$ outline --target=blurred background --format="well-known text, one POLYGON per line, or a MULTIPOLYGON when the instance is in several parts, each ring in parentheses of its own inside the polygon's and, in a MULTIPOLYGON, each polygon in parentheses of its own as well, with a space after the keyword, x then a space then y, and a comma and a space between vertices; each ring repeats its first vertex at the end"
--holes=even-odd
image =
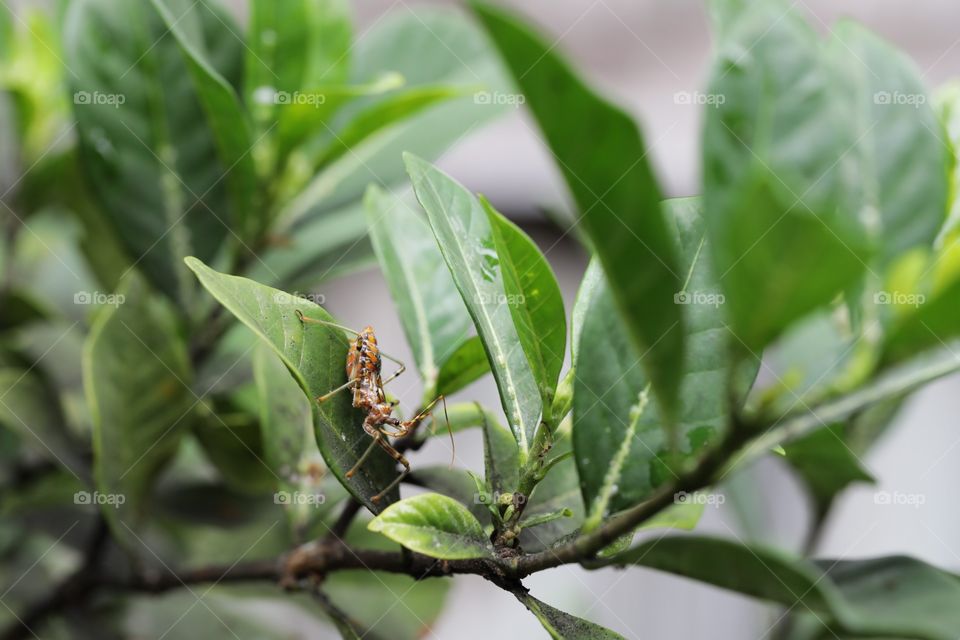
MULTIPOLYGON (((672 197, 699 193, 698 147, 701 106, 685 104, 681 96, 701 91, 708 72, 711 42, 705 4, 696 0, 515 0, 504 3, 541 28, 595 85, 639 120, 665 192, 672 197)), ((960 415, 960 380, 953 378, 932 385, 909 400, 896 422, 864 460, 879 485, 852 487, 842 496, 817 547, 817 555, 842 558, 906 553, 947 569, 960 570, 960 528, 954 491, 960 477, 960 435, 955 416, 960 415), (920 506, 876 504, 879 490, 923 495, 920 506)), ((781 612, 739 596, 647 569, 587 571, 568 566, 537 574, 525 581, 535 597, 633 638, 768 638, 781 612)), ((437 164, 473 190, 486 194, 497 208, 521 224, 545 251, 559 279, 569 311, 587 259, 574 240, 546 222, 544 211, 570 212, 566 191, 530 117, 519 107, 501 119, 468 132, 437 164)), ((960 73, 960 4, 946 0, 863 0, 838 3, 817 0, 795 2, 824 33, 837 18, 854 17, 907 53, 915 62, 930 90, 960 73)), ((708 509, 699 530, 799 550, 803 544, 810 513, 803 493, 787 468, 769 456, 718 489, 725 503, 708 509)), ((542 637, 542 627, 509 595, 473 576, 456 577, 446 610, 427 637, 449 639, 542 637)), ((374 325, 383 346, 407 361, 412 360, 384 281, 375 269, 334 280, 320 288, 330 312, 350 326, 374 325)), ((364 0, 354 3, 358 41, 389 12, 408 11, 414 0, 364 0)), ((457 434, 457 464, 482 473, 482 443, 478 431, 457 434)), ((450 455, 447 441, 438 438, 411 459, 414 465, 447 463, 450 455)), ((496 408, 500 402, 489 376, 457 395, 459 399, 476 399, 496 408)), ((415 374, 401 377, 392 389, 409 410, 422 394, 415 374)), ((228 1, 241 23, 247 14, 244 0, 228 1)), ((327 637, 327 627, 310 629, 310 637, 327 637)), ((306 619, 285 622, 291 626, 314 624, 306 619)), ((771 381, 776 374, 762 370, 761 380, 771 381)), ((17 8, 28 3, 2 0, 17 8)), ((471 60, 462 61, 469 74, 471 60)))

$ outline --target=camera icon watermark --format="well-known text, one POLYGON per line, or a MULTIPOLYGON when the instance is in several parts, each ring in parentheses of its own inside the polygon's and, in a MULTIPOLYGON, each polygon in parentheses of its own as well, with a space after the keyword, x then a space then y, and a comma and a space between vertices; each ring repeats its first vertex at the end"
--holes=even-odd
POLYGON ((886 491, 879 491, 874 494, 874 502, 876 505, 893 506, 909 506, 918 509, 926 503, 926 498, 925 494, 919 493, 908 493, 896 491, 892 492, 886 491))
POLYGON ((496 91, 492 92, 488 91, 478 91, 473 94, 473 100, 475 104, 484 105, 501 105, 512 106, 516 108, 526 103, 525 95, 521 93, 508 93, 496 91))
POLYGON ((117 307, 125 303, 125 294, 105 293, 97 291, 81 291, 75 293, 73 300, 75 305, 101 305, 117 307))
POLYGON ((126 496, 123 494, 118 494, 102 493, 98 491, 91 492, 85 491, 79 491, 74 494, 73 501, 75 505, 107 505, 118 508, 126 502, 126 496))
POLYGON ((692 92, 684 91, 674 93, 673 100, 674 104, 679 105, 685 105, 708 106, 716 108, 726 103, 726 96, 722 94, 707 93, 696 91, 692 92))
POLYGON ((326 103, 327 99, 325 94, 320 92, 308 92, 296 91, 292 92, 282 91, 277 91, 272 95, 274 105, 291 105, 310 106, 315 108, 319 108, 326 103))
POLYGON ((873 300, 874 304, 879 305, 911 306, 917 308, 926 302, 926 298, 924 294, 910 293, 906 293, 898 291, 879 291, 874 293, 873 300))
POLYGON ((298 491, 291 492, 285 491, 279 491, 274 494, 273 498, 274 504, 289 506, 316 506, 323 505, 326 500, 326 496, 321 493, 302 492, 298 491))
POLYGON ((674 304, 681 305, 697 305, 712 306, 716 308, 726 303, 724 294, 698 291, 681 291, 674 294, 674 304))
POLYGON ((680 491, 674 494, 674 504, 678 505, 685 504, 692 504, 716 507, 723 505, 726 501, 725 495, 721 493, 691 492, 680 491))
POLYGON ((927 103, 927 95, 920 93, 905 93, 898 91, 879 91, 874 94, 873 98, 874 104, 878 105, 911 106, 917 108, 927 103))
POLYGON ((106 93, 98 91, 89 92, 87 91, 78 91, 74 93, 73 99, 74 105, 103 105, 118 108, 126 102, 126 95, 118 93, 106 93))

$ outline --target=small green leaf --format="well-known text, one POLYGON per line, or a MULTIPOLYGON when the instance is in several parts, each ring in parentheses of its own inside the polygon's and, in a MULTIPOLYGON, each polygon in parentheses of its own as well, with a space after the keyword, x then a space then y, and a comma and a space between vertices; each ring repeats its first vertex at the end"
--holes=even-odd
MULTIPOLYGON (((469 472, 461 469, 451 469, 445 466, 430 466, 428 467, 419 467, 413 470, 408 478, 411 483, 455 499, 462 504, 481 522, 489 520, 490 513, 486 502, 482 500, 475 481, 469 472)), ((507 436, 512 440, 512 436, 507 432, 507 436)))
POLYGON ((526 592, 516 592, 516 596, 538 619, 553 640, 623 640, 623 636, 589 621, 572 615, 552 607, 533 597, 526 592))
POLYGON ((397 473, 393 460, 382 451, 375 451, 353 477, 348 479, 345 475, 371 443, 369 438, 362 428, 363 414, 352 407, 349 394, 340 392, 321 405, 313 399, 344 384, 347 340, 341 331, 320 324, 302 323, 295 312, 299 311, 309 318, 330 322, 332 317, 312 302, 240 277, 223 274, 211 269, 195 258, 187 258, 186 262, 207 290, 278 355, 312 405, 315 438, 327 465, 353 495, 372 511, 379 512, 383 505, 396 499, 398 493, 395 487, 382 503, 375 503, 370 499, 394 479, 397 473))
POLYGON ((492 416, 477 404, 477 408, 481 416, 481 426, 483 435, 484 451, 485 481, 490 490, 497 494, 512 493, 518 487, 520 463, 518 446, 511 433, 506 429, 492 416))
POLYGON ((388 195, 375 186, 370 186, 364 201, 373 246, 401 319, 405 334, 412 349, 428 395, 436 391, 440 365, 453 355, 466 338, 472 325, 470 317, 461 300, 428 224, 414 208, 415 198, 388 195))
POLYGON ((511 70, 559 163, 567 184, 582 215, 583 225, 605 270, 618 313, 623 315, 628 335, 647 356, 643 364, 667 416, 673 412, 682 373, 678 365, 682 357, 684 334, 681 309, 672 303, 683 279, 661 210, 659 186, 646 159, 647 153, 639 128, 628 115, 591 91, 547 42, 498 9, 475 4, 475 10, 511 70))
POLYGON ((853 482, 874 482, 874 478, 864 469, 861 461, 846 442, 843 424, 834 424, 817 430, 789 443, 784 447, 786 459, 803 479, 810 491, 815 503, 818 507, 827 507, 836 495, 853 482))
POLYGON ((485 352, 482 340, 477 336, 472 336, 460 344, 452 354, 441 364, 437 379, 437 393, 448 396, 462 389, 490 372, 490 364, 485 352))
POLYGON ((158 472, 176 450, 182 434, 192 423, 197 400, 190 388, 192 374, 186 348, 171 305, 153 293, 135 272, 130 272, 121 286, 122 304, 104 308, 96 320, 86 341, 83 357, 84 385, 93 421, 94 471, 102 511, 117 537, 138 550, 140 544, 131 540, 130 529, 136 529, 146 510, 146 501, 158 472))
POLYGON ((466 508, 454 499, 438 494, 421 494, 391 505, 369 523, 368 530, 380 533, 414 551, 440 559, 459 559, 489 557, 492 553, 492 548, 479 522, 466 508))
POLYGON ((545 420, 554 419, 549 414, 564 359, 566 344, 566 327, 565 314, 561 292, 549 264, 534 242, 514 224, 494 209, 484 197, 480 201, 489 217, 497 254, 499 258, 506 296, 505 303, 510 309, 525 354, 539 385, 545 420))
POLYGON ((460 184, 422 159, 406 153, 405 158, 414 189, 426 213, 449 269, 471 316, 486 350, 507 418, 521 451, 521 459, 525 459, 541 415, 541 401, 537 379, 526 357, 520 333, 508 304, 506 279, 502 262, 506 257, 497 255, 493 228, 486 211, 478 199, 460 184))

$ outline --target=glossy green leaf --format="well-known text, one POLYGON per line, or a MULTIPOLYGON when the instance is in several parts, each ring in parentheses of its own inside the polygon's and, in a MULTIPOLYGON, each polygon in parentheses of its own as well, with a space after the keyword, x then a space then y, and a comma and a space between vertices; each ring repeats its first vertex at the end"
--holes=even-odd
MULTIPOLYGON (((490 513, 486 503, 478 491, 476 482, 469 472, 461 469, 452 469, 445 466, 428 466, 414 469, 408 477, 409 482, 425 488, 429 490, 455 499, 467 508, 476 519, 481 523, 489 521, 490 513)), ((512 441, 512 437, 507 431, 507 435, 512 441)))
POLYGON ((960 579, 917 560, 905 557, 893 557, 863 560, 825 560, 815 564, 769 549, 716 538, 687 536, 662 538, 645 543, 618 556, 611 564, 635 564, 673 573, 750 596, 814 614, 842 635, 848 633, 861 637, 891 637, 945 640, 955 637, 960 629, 960 616, 952 604, 960 594, 960 579))
MULTIPOLYGON (((95 201, 102 207, 128 251, 151 281, 162 291, 184 301, 194 285, 181 260, 191 253, 210 260, 218 251, 236 215, 230 204, 227 183, 223 178, 228 168, 222 161, 213 129, 205 118, 196 116, 205 111, 177 41, 163 35, 168 31, 159 14, 149 3, 120 0, 80 0, 70 5, 64 46, 73 74, 69 75, 83 163, 95 201)), ((189 4, 187 0, 167 1, 171 11, 179 17, 179 28, 194 35, 193 45, 207 53, 208 59, 219 59, 218 49, 235 50, 236 38, 205 2, 189 4)))
MULTIPOLYGON (((105 501, 99 504, 118 539, 128 541, 145 513, 148 495, 159 471, 176 450, 181 436, 193 420, 197 400, 190 388, 192 373, 185 344, 171 305, 154 293, 138 275, 130 273, 121 286, 122 304, 105 307, 97 317, 85 344, 83 358, 84 385, 93 421, 94 470, 97 490, 105 501)), ((134 540, 130 546, 139 552, 138 545, 134 540)))
POLYGON ((836 495, 853 482, 866 482, 871 483, 875 480, 864 467, 862 462, 846 442, 843 425, 831 425, 817 430, 789 443, 784 446, 786 458, 790 464, 804 480, 816 505, 821 508, 827 506, 836 495))
POLYGON ((585 318, 595 291, 599 287, 607 287, 602 266, 597 258, 593 258, 588 265, 578 290, 571 316, 571 353, 574 366, 579 352, 579 345, 585 318))
POLYGON ((411 550, 440 559, 459 559, 489 557, 492 553, 492 548, 481 525, 468 509, 452 498, 438 494, 427 493, 408 498, 390 506, 369 523, 368 530, 381 534, 411 550))
POLYGON ((257 176, 251 151, 254 143, 251 127, 246 113, 234 88, 212 65, 198 47, 206 43, 194 41, 187 32, 179 14, 174 15, 172 9, 178 7, 180 1, 162 0, 151 1, 179 45, 193 82, 197 97, 202 105, 211 132, 216 142, 221 165, 227 169, 223 179, 227 185, 230 204, 239 238, 251 241, 264 227, 264 220, 254 219, 260 212, 256 209, 257 197, 257 176))
POLYGON ((860 170, 856 176, 863 192, 864 205, 869 215, 878 217, 878 261, 884 266, 910 248, 930 246, 941 228, 947 209, 948 180, 946 170, 949 150, 942 141, 943 132, 932 108, 918 70, 910 59, 864 27, 847 19, 833 28, 832 55, 845 79, 843 87, 854 87, 856 116, 856 147, 853 152, 857 157, 860 170))
POLYGON ((508 304, 506 280, 501 263, 503 259, 497 255, 494 234, 487 212, 476 197, 453 179, 423 160, 407 154, 405 158, 414 189, 427 215, 444 258, 477 329, 488 356, 508 421, 521 450, 521 460, 526 457, 541 415, 541 404, 538 383, 522 345, 521 327, 517 327, 508 304))
POLYGON ((482 340, 477 336, 472 336, 461 343, 452 354, 441 363, 437 378, 437 393, 447 396, 460 390, 490 372, 490 364, 485 352, 482 340))
POLYGON ((480 201, 489 216, 496 252, 500 262, 506 296, 505 303, 509 308, 529 364, 537 380, 544 409, 544 419, 554 419, 548 413, 552 404, 566 350, 566 323, 562 295, 549 263, 534 242, 514 224, 494 209, 482 196, 480 201))
POLYGON ((487 6, 476 6, 476 12, 505 59, 540 126, 582 214, 582 222, 607 275, 617 310, 625 319, 625 329, 641 350, 649 352, 643 364, 668 415, 675 407, 682 372, 677 364, 682 358, 684 333, 681 309, 671 303, 683 280, 661 210, 659 186, 646 159, 647 154, 639 128, 629 116, 591 91, 548 42, 535 35, 506 14, 487 6))
POLYGON ((401 320, 407 340, 412 349, 423 381, 426 396, 436 392, 440 365, 453 355, 466 338, 472 326, 471 319, 457 292, 456 287, 427 222, 415 208, 414 198, 389 195, 372 185, 365 196, 365 207, 372 243, 401 320))
POLYGON ((552 639, 557 640, 622 640, 623 636, 589 621, 582 619, 550 606, 525 592, 519 592, 515 594, 528 610, 536 616, 552 639))
POLYGON ((677 417, 677 442, 671 442, 664 427, 659 402, 650 392, 649 379, 640 365, 645 357, 633 347, 620 316, 616 312, 612 293, 603 281, 592 286, 589 299, 577 303, 586 305, 574 383, 573 438, 583 497, 589 512, 587 528, 595 527, 609 514, 645 500, 661 483, 673 481, 684 464, 693 460, 728 427, 730 388, 745 393, 760 364, 752 361, 748 371, 736 373, 731 358, 724 300, 710 257, 697 199, 678 199, 665 203, 685 279, 677 298, 677 306, 686 310, 687 350, 679 368, 683 373, 677 417))
POLYGON ((299 309, 306 317, 330 322, 331 318, 323 309, 312 302, 240 277, 219 273, 194 258, 188 258, 186 262, 209 292, 278 355, 302 391, 311 400, 315 438, 328 467, 354 496, 375 513, 397 498, 398 492, 394 488, 381 503, 372 503, 371 498, 396 477, 397 472, 391 458, 381 451, 375 451, 351 479, 344 476, 368 447, 370 440, 362 428, 363 414, 352 407, 350 394, 340 392, 321 405, 312 400, 346 383, 345 366, 348 341, 341 331, 319 324, 301 323, 296 313, 299 309))
POLYGON ((714 261, 727 298, 730 322, 739 339, 735 346, 746 354, 758 352, 797 318, 827 303, 859 279, 869 258, 868 243, 860 213, 860 196, 855 155, 847 155, 858 143, 849 110, 838 108, 839 82, 814 31, 794 12, 777 0, 754 2, 748 12, 732 11, 714 64, 708 94, 717 98, 715 107, 707 109, 703 140, 704 206, 714 261))
POLYGON ((323 513, 324 502, 320 492, 321 482, 326 471, 314 434, 311 401, 288 373, 284 364, 266 345, 261 343, 254 354, 254 372, 260 404, 260 419, 265 461, 279 478, 277 495, 288 514, 291 526, 296 535, 302 536, 309 525, 323 513))

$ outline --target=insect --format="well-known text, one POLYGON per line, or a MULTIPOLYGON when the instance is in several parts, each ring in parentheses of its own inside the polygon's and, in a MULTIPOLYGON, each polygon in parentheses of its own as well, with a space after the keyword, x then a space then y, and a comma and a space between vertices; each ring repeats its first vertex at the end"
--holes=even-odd
POLYGON ((367 459, 377 445, 404 467, 403 472, 371 500, 376 503, 410 472, 410 463, 389 441, 390 437, 403 437, 412 431, 426 418, 432 415, 432 411, 438 402, 442 402, 448 430, 452 434, 444 395, 439 395, 408 421, 393 416, 393 410, 399 401, 387 401, 384 386, 402 374, 407 369, 401 361, 383 352, 379 348, 373 328, 368 326, 359 332, 327 321, 307 317, 299 310, 295 310, 300 322, 326 325, 355 335, 355 339, 350 342, 346 360, 346 383, 316 398, 318 403, 323 403, 339 392, 348 389, 353 391, 352 406, 367 412, 362 427, 374 440, 346 475, 347 479, 352 477, 367 459), (382 361, 384 357, 396 363, 399 368, 384 380, 381 376, 382 361))

